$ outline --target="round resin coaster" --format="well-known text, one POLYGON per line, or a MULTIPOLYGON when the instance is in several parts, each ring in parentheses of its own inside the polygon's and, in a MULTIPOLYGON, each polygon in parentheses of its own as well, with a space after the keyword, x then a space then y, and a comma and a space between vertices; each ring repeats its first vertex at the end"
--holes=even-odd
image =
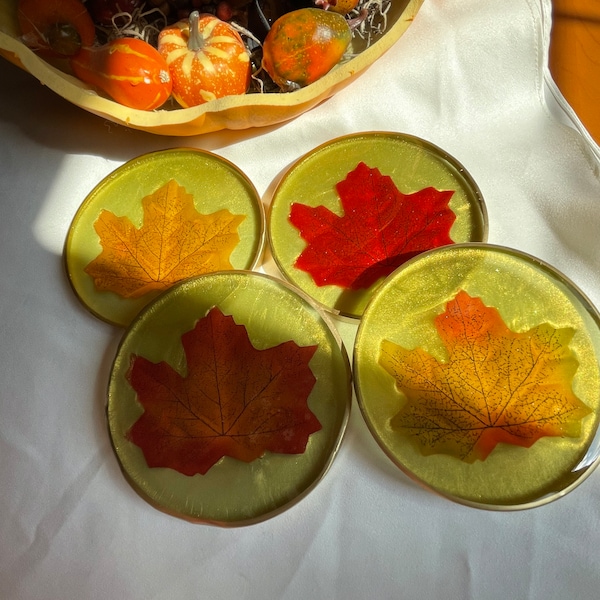
POLYGON ((553 268, 532 257, 510 249, 483 244, 464 244, 435 249, 411 260, 389 277, 374 295, 360 322, 354 349, 354 381, 361 411, 378 444, 401 469, 428 487, 456 501, 481 508, 513 509, 533 507, 561 496, 581 482, 596 466, 600 453, 598 423, 600 404, 600 318, 597 311, 574 285, 553 268))
POLYGON ((238 168, 226 160, 209 152, 195 149, 173 149, 143 155, 123 165, 107 177, 88 195, 75 216, 66 241, 65 256, 68 275, 74 291, 85 306, 97 316, 111 323, 126 326, 148 302, 178 281, 205 273, 233 269, 244 270, 253 269, 260 261, 264 243, 265 219, 262 203, 254 186, 238 168))
POLYGON ((419 138, 398 133, 370 132, 342 137, 320 146, 297 161, 282 178, 273 194, 268 219, 269 240, 274 261, 285 278, 306 292, 326 308, 344 316, 359 318, 373 292, 392 271, 418 253, 447 244, 485 240, 487 236, 487 214, 479 189, 462 165, 439 148, 419 138))
POLYGON ((109 383, 107 415, 112 443, 126 478, 145 499, 161 510, 189 520, 227 526, 251 524, 278 514, 306 495, 326 473, 338 449, 348 421, 352 392, 350 365, 343 344, 329 318, 310 299, 284 282, 259 273, 232 271, 200 276, 175 285, 143 310, 125 334, 116 355, 109 383))

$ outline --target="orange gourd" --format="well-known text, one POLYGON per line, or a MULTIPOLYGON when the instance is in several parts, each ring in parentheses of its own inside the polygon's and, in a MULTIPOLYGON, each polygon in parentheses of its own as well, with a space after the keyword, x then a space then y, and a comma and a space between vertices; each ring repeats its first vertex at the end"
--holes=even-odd
POLYGON ((164 104, 171 94, 172 84, 167 64, 155 48, 145 41, 135 38, 118 38, 103 46, 82 49, 80 53, 70 61, 74 74, 81 80, 100 89, 121 105, 142 110, 153 110, 164 104))
POLYGON ((318 80, 339 63, 351 40, 352 34, 347 20, 341 15, 333 12, 315 8, 303 8, 285 14, 275 21, 264 41, 262 66, 280 88, 287 91, 306 86, 318 80))
POLYGON ((249 55, 241 37, 231 25, 210 14, 199 15, 195 10, 188 20, 181 21, 170 27, 163 29, 159 35, 158 50, 168 64, 173 82, 173 96, 182 107, 196 106, 223 96, 243 94, 247 91, 250 82, 251 68, 249 55))
POLYGON ((358 0, 315 0, 315 5, 322 8, 326 10, 330 10, 339 14, 346 15, 356 8, 358 4, 358 0))
POLYGON ((17 7, 17 17, 24 44, 37 52, 45 58, 67 57, 76 55, 82 47, 91 46, 95 39, 95 27, 92 19, 84 4, 79 0, 19 0, 17 7))

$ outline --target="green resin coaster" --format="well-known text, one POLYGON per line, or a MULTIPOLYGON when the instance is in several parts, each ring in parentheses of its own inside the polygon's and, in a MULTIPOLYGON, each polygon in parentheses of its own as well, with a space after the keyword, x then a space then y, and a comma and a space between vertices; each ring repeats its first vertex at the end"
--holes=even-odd
POLYGON ((178 281, 205 273, 231 269, 246 270, 255 268, 260 263, 265 239, 265 223, 264 210, 257 191, 245 175, 230 162, 210 152, 193 149, 171 149, 147 154, 132 160, 117 169, 96 186, 80 207, 69 230, 65 248, 65 258, 69 279, 77 296, 93 314, 111 323, 126 326, 148 302, 178 281))
POLYGON ((276 515, 303 498, 326 473, 340 445, 348 421, 352 392, 350 364, 342 343, 328 316, 311 301, 286 283, 262 274, 238 270, 198 276, 176 285, 147 306, 127 329, 118 350, 110 377, 107 412, 111 439, 123 472, 133 487, 151 504, 167 513, 193 521, 227 526, 251 524, 276 515))
POLYGON ((541 261, 511 249, 483 244, 461 244, 432 250, 406 263, 389 277, 372 297, 359 326, 354 349, 354 383, 362 413, 379 446, 407 474, 439 493, 461 503, 482 508, 513 509, 536 506, 558 498, 579 484, 597 465, 599 454, 598 417, 600 405, 600 317, 587 298, 565 277, 541 261))
POLYGON ((345 316, 359 318, 372 293, 395 268, 419 253, 437 247, 458 242, 485 241, 487 234, 487 214, 479 189, 462 165, 438 147, 414 136, 385 132, 368 132, 341 137, 318 147, 298 160, 285 174, 274 191, 268 216, 268 235, 273 258, 282 275, 331 311, 345 316))

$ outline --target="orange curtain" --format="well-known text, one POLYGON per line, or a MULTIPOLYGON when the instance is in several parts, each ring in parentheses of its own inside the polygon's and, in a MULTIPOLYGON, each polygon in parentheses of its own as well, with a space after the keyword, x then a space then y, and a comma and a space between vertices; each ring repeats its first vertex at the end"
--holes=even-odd
POLYGON ((554 80, 562 93, 596 142, 600 143, 600 0, 553 0, 553 20, 550 50, 550 69, 554 80))

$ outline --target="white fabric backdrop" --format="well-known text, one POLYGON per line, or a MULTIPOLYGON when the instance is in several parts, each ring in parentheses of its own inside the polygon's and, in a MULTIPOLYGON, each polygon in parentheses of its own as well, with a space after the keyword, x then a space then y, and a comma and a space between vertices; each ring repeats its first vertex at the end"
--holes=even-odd
POLYGON ((370 436, 355 403, 343 447, 330 472, 309 496, 278 517, 248 528, 226 529, 190 524, 156 511, 136 495, 123 478, 109 444, 103 413, 107 378, 121 331, 93 318, 75 299, 65 279, 61 253, 68 226, 81 201, 96 183, 123 162, 148 151, 184 145, 209 149, 236 163, 264 194, 277 175, 301 154, 338 135, 367 130, 399 131, 421 136, 453 154, 473 175, 485 196, 490 218, 489 241, 524 250, 556 266, 600 306, 600 175, 595 150, 566 121, 552 98, 547 101, 544 83, 551 0, 427 0, 412 26, 394 48, 345 91, 292 122, 264 130, 220 133, 186 139, 158 137, 112 125, 71 106, 5 61, 0 64, 0 517, 0 598, 7 600, 68 599, 364 599, 597 599, 600 592, 600 471, 559 501, 526 512, 498 513, 465 508, 419 488, 392 465, 370 436))

